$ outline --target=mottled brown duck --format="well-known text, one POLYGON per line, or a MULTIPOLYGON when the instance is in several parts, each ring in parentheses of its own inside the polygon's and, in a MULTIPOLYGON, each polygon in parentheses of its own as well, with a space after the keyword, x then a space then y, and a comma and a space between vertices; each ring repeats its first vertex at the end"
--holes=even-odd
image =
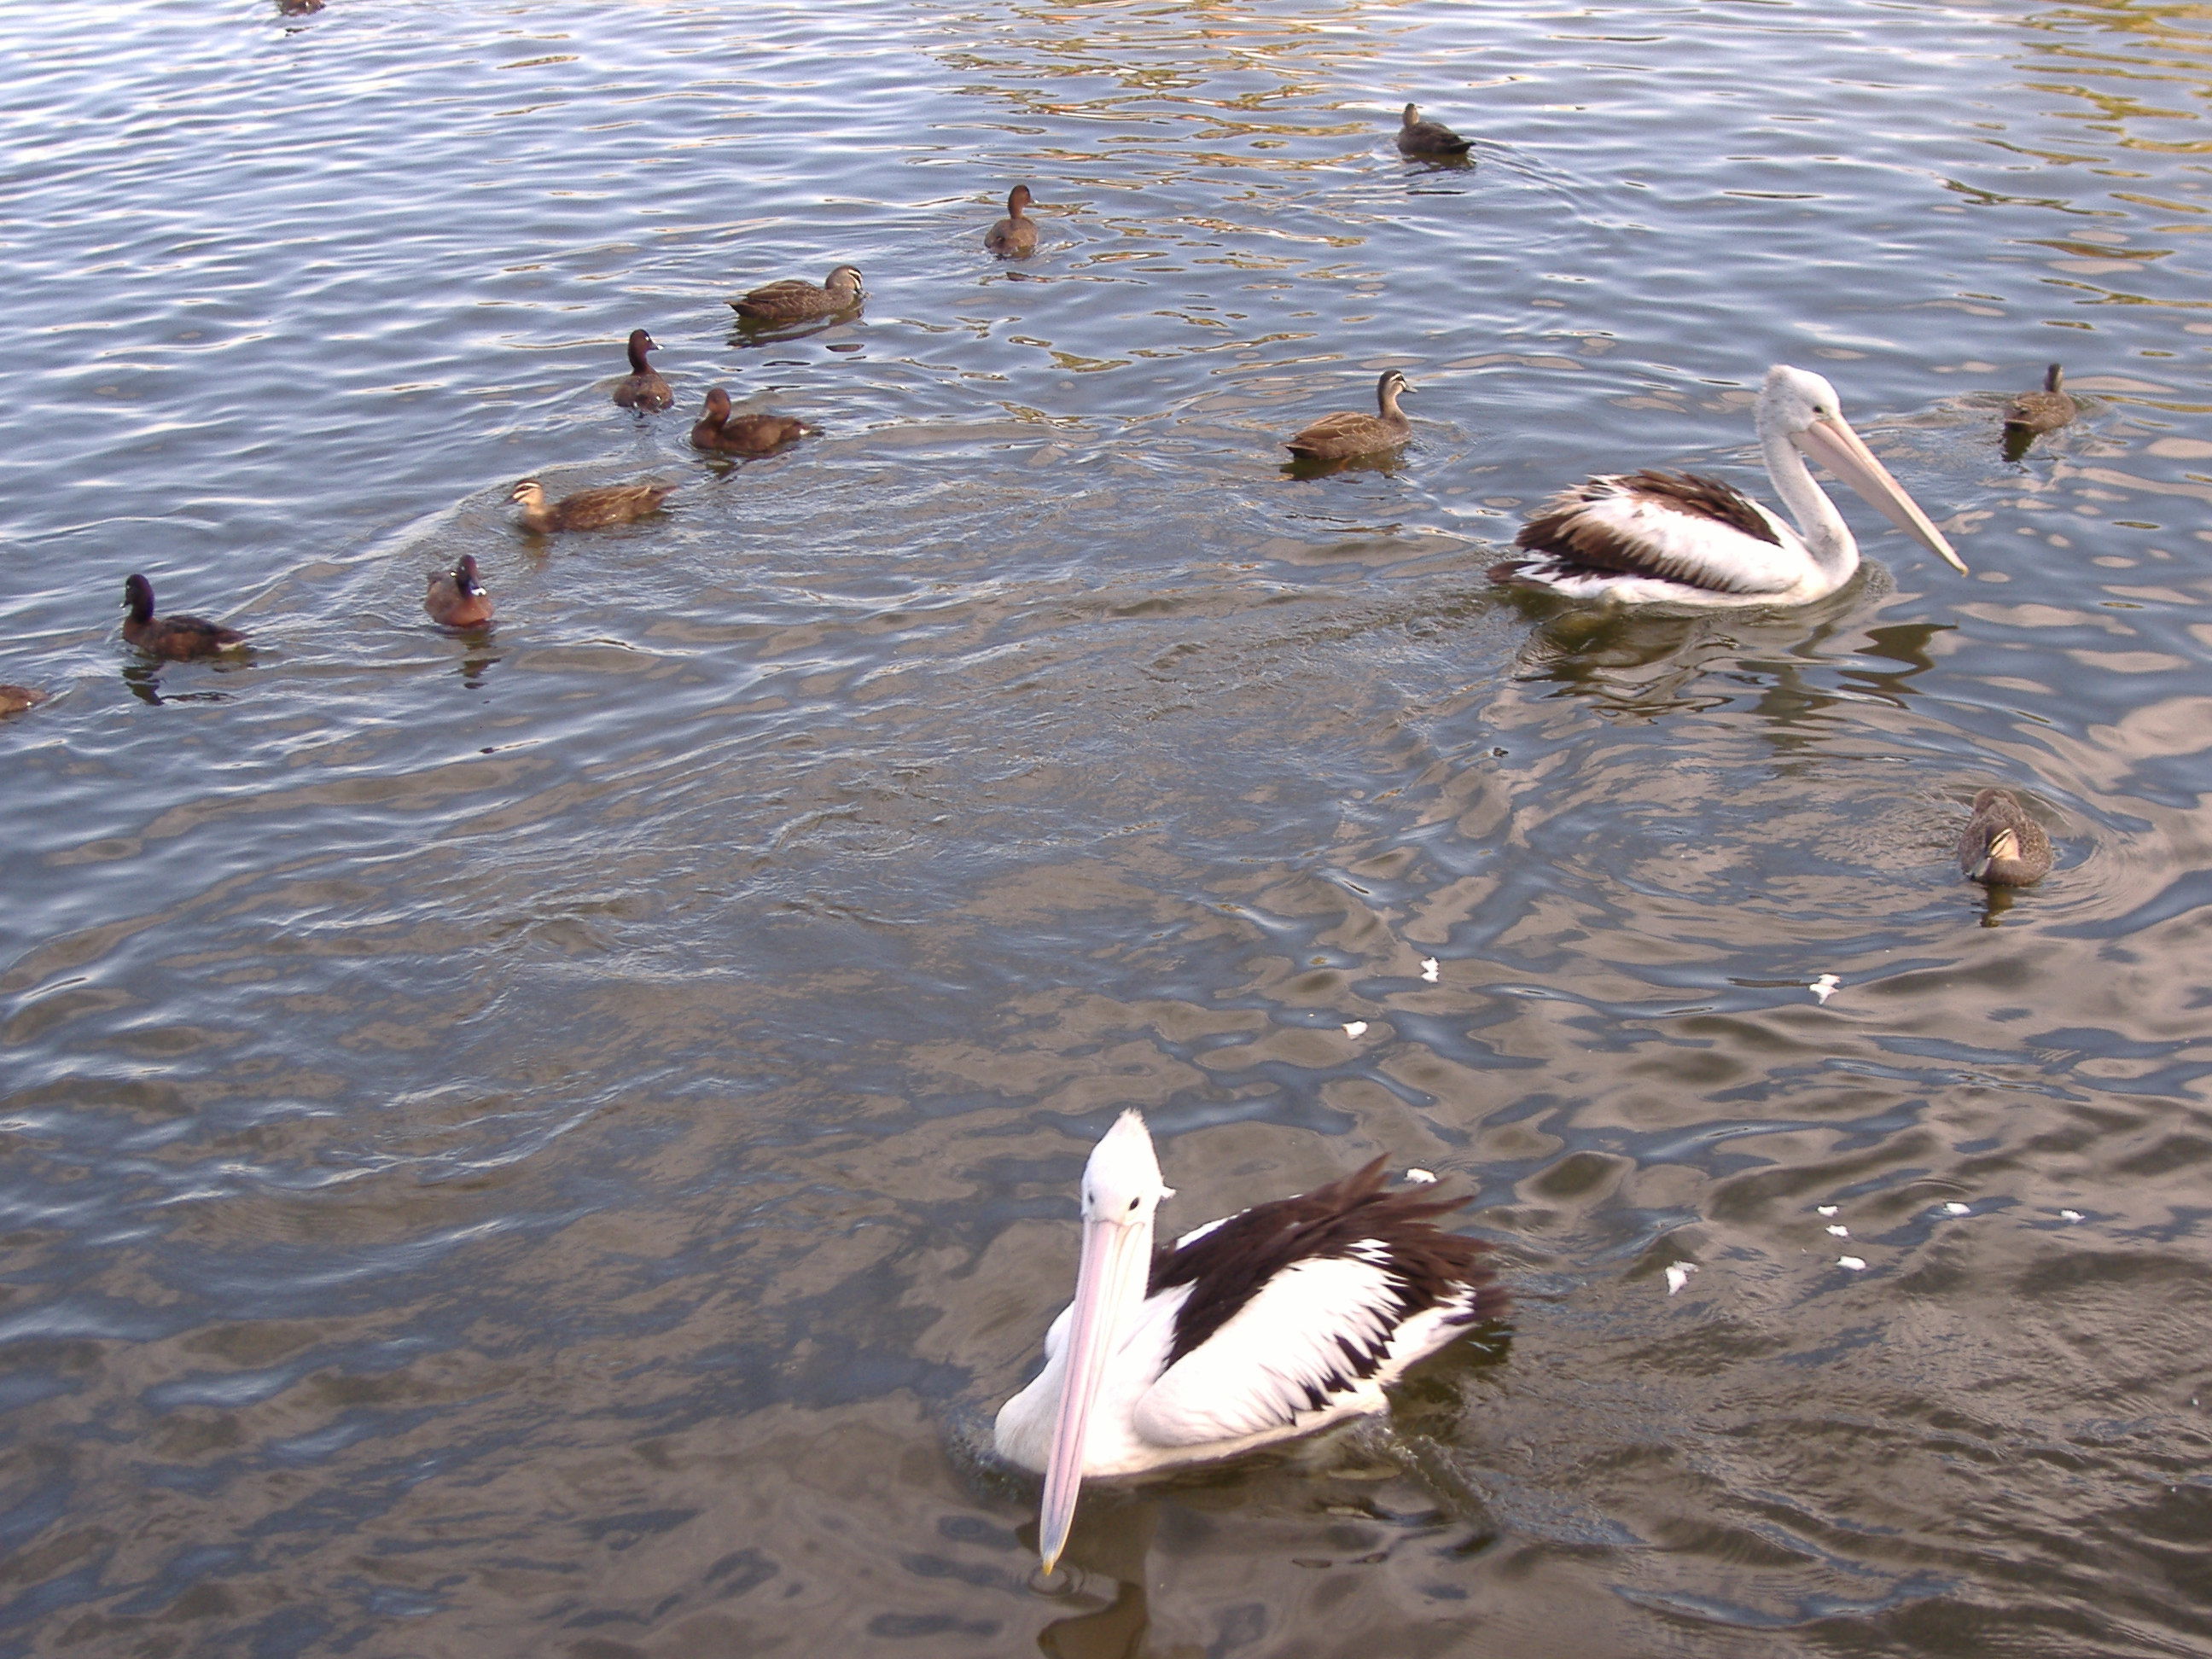
POLYGON ((1442 124, 1420 118, 1417 105, 1408 102, 1404 107, 1396 141, 1400 151, 1407 156, 1431 159, 1449 159, 1464 156, 1471 148, 1471 143, 1442 124))
POLYGON ((1962 873, 1970 879, 1991 887, 2020 887, 2038 883, 2053 866, 2053 853, 2047 834, 2009 791, 1993 788, 1982 790, 1974 799, 1971 817, 1959 842, 1959 860, 1962 873))
POLYGON ((783 448, 802 438, 818 434, 819 428, 797 417, 768 413, 732 416, 727 391, 717 386, 708 392, 702 416, 692 429, 690 439, 694 447, 706 451, 760 456, 783 448))
POLYGON ((673 394, 666 380, 647 363, 647 354, 659 348, 646 329, 635 329, 628 337, 628 356, 632 373, 617 383, 611 398, 618 406, 651 410, 665 410, 673 404, 673 394))
POLYGON ((540 534, 599 528, 640 519, 657 510, 676 486, 649 481, 589 489, 549 503, 540 480, 532 477, 515 483, 508 499, 522 507, 519 520, 524 530, 540 534))
POLYGON ((2035 435, 2058 429, 2074 422, 2079 411, 2075 398, 2063 390, 2063 367, 2054 362, 2048 366, 2043 391, 2023 393, 2012 399, 2006 410, 2004 423, 2008 429, 2035 435))
POLYGON ((1377 383, 1378 415, 1346 411, 1326 415, 1286 441, 1285 447, 1297 459, 1310 460, 1338 460, 1379 452, 1404 443, 1411 434, 1410 422, 1398 408, 1399 395, 1413 389, 1402 373, 1394 368, 1383 372, 1377 383))
POLYGON ((762 325, 781 325, 837 315, 858 307, 865 296, 861 271, 851 264, 841 264, 830 270, 820 286, 800 279, 786 279, 764 285, 728 302, 744 321, 762 325))
POLYGON ((150 655, 174 660, 210 656, 242 647, 246 642, 246 634, 193 615, 179 614, 157 618, 154 614, 155 595, 149 580, 142 574, 133 574, 126 579, 124 601, 129 611, 122 629, 126 642, 150 655))
POLYGON ((1025 210, 1033 203, 1032 194, 1026 184, 1012 187, 1006 202, 1007 216, 995 222, 986 234, 986 246, 992 253, 1002 258, 1025 258, 1034 252, 1038 241, 1036 223, 1024 216, 1025 210))
POLYGON ((422 607, 434 621, 442 626, 462 629, 480 627, 492 621, 495 609, 494 601, 481 582, 476 561, 471 555, 463 555, 451 572, 434 574, 429 578, 422 607))
POLYGON ((46 700, 49 694, 33 688, 9 684, 0 684, 0 716, 10 715, 22 712, 46 700))

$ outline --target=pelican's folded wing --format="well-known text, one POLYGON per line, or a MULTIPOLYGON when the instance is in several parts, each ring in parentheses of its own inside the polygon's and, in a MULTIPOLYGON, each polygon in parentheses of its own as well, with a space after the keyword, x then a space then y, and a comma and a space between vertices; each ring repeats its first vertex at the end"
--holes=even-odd
POLYGON ((1206 1340, 1169 1367, 1136 1403, 1133 1426, 1146 1440, 1164 1446, 1203 1444, 1294 1425, 1305 1415, 1325 1410, 1345 1394, 1364 1390, 1390 1353, 1394 1334, 1407 1314, 1401 1286, 1385 1264, 1363 1254, 1299 1261, 1275 1273, 1206 1340))

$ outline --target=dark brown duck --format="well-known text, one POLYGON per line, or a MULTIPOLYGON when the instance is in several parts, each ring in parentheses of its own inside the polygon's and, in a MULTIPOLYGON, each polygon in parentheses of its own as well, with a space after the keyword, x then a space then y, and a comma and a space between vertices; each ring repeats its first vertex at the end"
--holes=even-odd
POLYGON ((1011 191, 1006 203, 1007 216, 995 222, 986 234, 986 248, 1000 258, 1021 258, 1031 255, 1038 243, 1036 224, 1023 216, 1034 199, 1027 185, 1018 185, 1011 191))
POLYGON ((669 383, 647 362, 647 354, 659 348, 646 329, 635 329, 628 337, 628 356, 632 373, 615 385, 611 400, 619 406, 652 410, 666 409, 674 403, 669 383))
POLYGON ((519 521, 525 530, 541 534, 597 528, 641 519, 656 510, 676 486, 651 481, 589 489, 549 503, 540 480, 531 477, 517 483, 508 499, 522 506, 519 521))
POLYGON ((451 572, 434 574, 429 578, 422 608, 441 626, 465 629, 483 626, 493 620, 495 605, 480 581, 477 562, 472 555, 463 555, 451 572))
POLYGON ((2048 366, 2043 391, 2023 393, 2014 398, 2008 406, 2003 424, 2010 430, 2024 434, 2040 434, 2059 429, 2075 420, 2079 411, 2075 398, 2063 390, 2063 367, 2054 362, 2048 366))
POLYGON ((128 611, 122 632, 126 641, 141 651, 162 659, 178 660, 215 655, 245 645, 246 634, 193 615, 179 614, 157 618, 154 614, 155 595, 149 580, 142 574, 133 574, 126 579, 124 601, 128 611))
POLYGON ((1992 788, 1981 791, 1973 800, 1972 815, 1958 845, 1960 870, 1968 878, 1991 887, 2022 887, 2039 881, 2053 867, 2053 852, 2046 833, 2009 791, 1992 788))
POLYGON ((1292 454, 1303 460, 1338 460, 1382 451, 1405 442, 1411 434, 1410 422, 1397 406, 1401 393, 1413 389, 1402 373, 1394 368, 1383 372, 1377 382, 1377 415, 1346 411, 1330 414, 1310 424, 1285 443, 1292 454))
POLYGON ((0 716, 10 715, 22 712, 47 700, 48 694, 37 689, 9 684, 0 684, 0 716))
POLYGON ((755 324, 785 324, 836 315, 856 307, 865 296, 861 273, 855 266, 842 264, 831 270, 820 286, 800 279, 785 279, 759 287, 729 302, 742 319, 755 324))
POLYGON ((725 388, 714 387, 707 394, 702 415, 691 430, 690 441, 695 447, 712 452, 757 455, 770 453, 809 435, 818 434, 819 428, 797 417, 768 413, 732 416, 730 398, 725 388))
POLYGON ((1464 156, 1471 148, 1471 143, 1442 124, 1420 118, 1417 106, 1410 102, 1404 106, 1401 127, 1396 136, 1397 148, 1407 156, 1436 159, 1464 156))

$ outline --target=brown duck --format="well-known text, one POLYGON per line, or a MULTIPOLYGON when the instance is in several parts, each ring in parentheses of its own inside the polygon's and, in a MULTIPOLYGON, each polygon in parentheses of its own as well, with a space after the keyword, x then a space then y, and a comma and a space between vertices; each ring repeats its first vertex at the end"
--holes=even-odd
POLYGON ((1417 105, 1410 102, 1405 105, 1396 140, 1401 153, 1407 156, 1427 158, 1450 158, 1466 155, 1472 143, 1440 123, 1419 118, 1417 105))
POLYGON ((1023 216, 1034 199, 1027 185, 1018 185, 1011 191, 1006 203, 1007 216, 995 222, 986 234, 986 248, 1001 258, 1025 258, 1034 252, 1038 242, 1036 224, 1023 216))
POLYGON ((695 447, 713 452, 757 455, 770 453, 806 436, 818 434, 819 428, 797 417, 768 413, 754 413, 732 416, 727 391, 717 386, 708 392, 702 416, 691 430, 690 441, 695 447))
POLYGON ((1384 371, 1377 382, 1378 415, 1346 411, 1323 416, 1287 441, 1285 446, 1297 459, 1313 460, 1343 459, 1384 450, 1405 442, 1411 434, 1410 422, 1397 406, 1401 393, 1413 389, 1402 373, 1395 368, 1384 371))
POLYGON ((2043 391, 2026 392, 2014 398, 2008 405, 2003 422, 2008 430, 2030 434, 2046 433, 2065 427, 2076 418, 2079 408, 2072 396, 2063 390, 2063 367, 2054 362, 2047 367, 2043 391))
POLYGON ((667 381, 647 364, 647 354, 659 348, 646 329, 635 329, 628 337, 628 356, 632 372, 615 386, 611 400, 618 406, 651 410, 665 410, 672 405, 674 398, 667 381))
POLYGON ((214 655, 244 646, 246 634, 196 616, 181 614, 156 618, 154 614, 155 595, 149 580, 142 574, 133 574, 125 580, 125 603, 129 611, 122 631, 127 643, 156 658, 179 660, 214 655))
POLYGON ((539 534, 597 528, 636 520, 656 511, 676 486, 651 481, 596 488, 580 491, 549 504, 541 481, 531 477, 514 484, 508 499, 521 505, 520 522, 525 530, 539 534))
POLYGON ((2027 886, 2039 881, 2053 866, 2053 852, 2046 833, 2009 791, 1991 788, 1981 791, 1973 799, 1972 815, 1958 844, 1960 870, 1968 878, 1991 887, 2027 886))
POLYGON ((0 717, 22 712, 47 700, 48 694, 36 689, 9 684, 0 684, 0 717))
POLYGON ((441 626, 465 629, 483 626, 494 619, 495 604, 479 580, 477 562, 472 555, 463 555, 452 571, 430 576, 422 606, 433 620, 441 626))
POLYGON ((830 270, 820 286, 799 279, 783 279, 754 289, 729 303, 744 322, 763 325, 785 324, 836 315, 856 307, 865 296, 861 272, 851 264, 841 264, 830 270))

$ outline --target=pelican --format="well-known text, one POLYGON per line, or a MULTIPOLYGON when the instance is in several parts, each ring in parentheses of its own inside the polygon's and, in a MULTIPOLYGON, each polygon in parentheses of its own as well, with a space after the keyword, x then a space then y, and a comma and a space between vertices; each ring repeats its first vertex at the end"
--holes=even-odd
POLYGON ((1527 556, 1491 568, 1492 580, 1613 602, 1749 607, 1797 605, 1826 596, 1849 580, 1860 562, 1856 541, 1835 506, 1814 478, 1804 456, 1817 460, 1898 526, 1964 574, 1967 568, 1943 536, 1844 421, 1833 387, 1821 375, 1778 364, 1766 375, 1757 408, 1757 429, 1771 480, 1795 520, 1793 526, 1725 483, 1698 476, 1649 471, 1595 478, 1556 495, 1524 524, 1516 542, 1527 556))
POLYGON ((1075 1296, 1047 1333, 1043 1370, 998 1413, 994 1442, 1002 1456, 1045 1474, 1039 1534, 1043 1571, 1050 1573, 1064 1549, 1083 1478, 1128 1476, 1222 1458, 1385 1408, 1384 1389, 1410 1366, 1505 1307, 1505 1292, 1492 1283, 1485 1243, 1428 1224, 1467 1201, 1382 1191, 1382 1159, 1304 1195, 1261 1204, 1185 1234, 1156 1255, 1153 1216, 1167 1189, 1142 1117, 1126 1110, 1094 1149, 1083 1179, 1083 1235, 1075 1296))

